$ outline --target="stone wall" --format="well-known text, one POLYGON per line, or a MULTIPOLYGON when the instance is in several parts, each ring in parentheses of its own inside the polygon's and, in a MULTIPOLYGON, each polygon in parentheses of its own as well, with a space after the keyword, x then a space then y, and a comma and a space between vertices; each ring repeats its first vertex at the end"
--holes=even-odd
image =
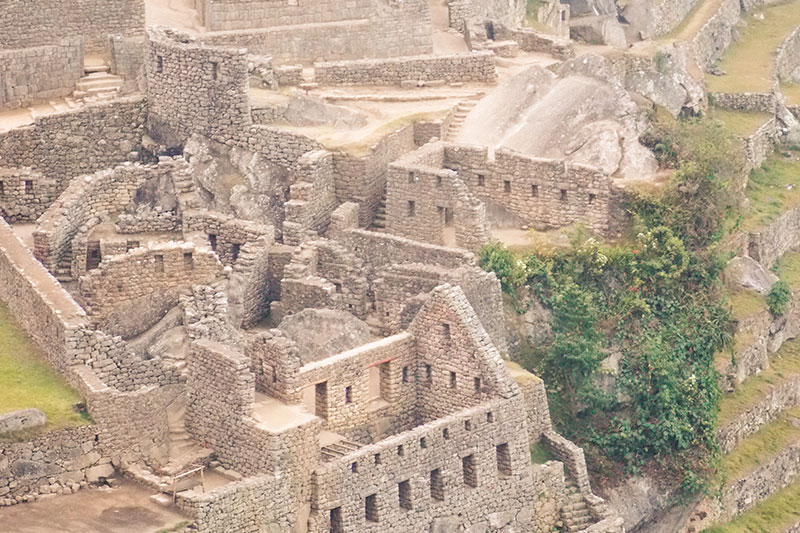
POLYGON ((455 268, 467 264, 475 264, 475 258, 473 254, 464 250, 444 247, 431 244, 418 242, 398 236, 358 229, 354 229, 347 232, 344 242, 351 247, 356 256, 360 257, 373 267, 377 268, 394 263, 411 263, 436 264, 451 268, 455 268))
POLYGON ((384 0, 360 0, 346 7, 328 1, 322 1, 300 7, 268 2, 268 8, 254 11, 256 2, 225 6, 216 1, 213 5, 234 11, 225 15, 226 19, 208 27, 213 30, 201 36, 203 42, 213 45, 228 45, 248 48, 251 53, 268 54, 278 63, 325 61, 424 54, 432 52, 432 40, 428 2, 417 0, 394 3, 391 7, 381 5, 384 0), (286 11, 285 16, 271 17, 269 11, 286 11))
POLYGON ((305 154, 298 159, 295 174, 295 181, 290 187, 290 198, 284 205, 285 211, 285 220, 283 224, 283 242, 290 245, 299 245, 309 233, 320 234, 326 230, 329 222, 331 213, 336 206, 333 156, 329 151, 317 150, 305 154))
POLYGON ((80 279, 79 290, 87 313, 91 319, 105 330, 128 338, 145 331, 163 317, 166 312, 177 304, 180 291, 195 285, 211 282, 222 275, 222 265, 212 251, 195 247, 194 243, 172 243, 152 244, 134 249, 126 253, 103 259, 96 269, 90 271, 80 279))
POLYGON ((788 251, 800 246, 800 209, 792 209, 785 212, 773 222, 758 231, 749 233, 749 242, 747 248, 747 255, 769 268, 782 256, 788 251))
POLYGON ((692 40, 691 44, 698 64, 702 69, 706 69, 716 63, 736 38, 736 27, 739 22, 741 8, 739 0, 723 0, 718 10, 701 28, 692 40))
POLYGON ((298 520, 294 498, 281 478, 276 476, 262 475, 225 485, 207 492, 191 490, 179 493, 176 500, 176 505, 191 518, 198 531, 212 533, 223 531, 227 533, 248 533, 254 530, 292 531, 298 520))
POLYGON ((209 244, 211 245, 212 235, 214 243, 212 249, 218 255, 221 262, 226 266, 235 264, 234 251, 237 247, 241 251, 247 244, 254 244, 264 238, 271 242, 274 240, 274 228, 257 222, 237 219, 230 215, 206 210, 189 210, 183 212, 183 229, 185 233, 202 232, 209 236, 209 244))
MULTIPOLYGON (((78 233, 86 234, 94 225, 111 220, 112 216, 123 211, 133 200, 139 188, 149 180, 171 179, 173 173, 185 171, 186 165, 181 157, 174 160, 166 159, 157 165, 125 164, 109 170, 103 170, 91 175, 74 179, 58 199, 40 218, 34 236, 34 254, 43 265, 53 272, 71 257, 85 264, 85 257, 73 257, 73 240, 78 233)), ((71 274, 75 277, 84 272, 86 268, 81 268, 71 274)))
POLYGON ((362 448, 342 458, 320 465, 314 473, 315 496, 312 504, 313 532, 340 531, 376 532, 391 529, 401 531, 436 531, 463 527, 495 532, 507 527, 530 532, 533 515, 528 507, 535 498, 530 470, 529 447, 526 428, 519 422, 520 396, 512 399, 488 402, 473 408, 460 411, 409 431, 362 448))
POLYGON ((774 150, 783 132, 780 123, 776 118, 772 117, 757 129, 757 131, 747 138, 745 142, 745 147, 746 169, 748 173, 750 169, 759 168, 774 150))
POLYGON ((68 2, 61 0, 36 0, 36 7, 32 8, 30 0, 6 0, 0 13, 0 28, 4 28, 0 36, 0 48, 24 48, 56 43, 64 37, 78 36, 83 38, 86 53, 96 53, 108 50, 108 35, 132 36, 144 34, 145 14, 144 0, 72 0, 68 2))
MULTIPOLYGON (((15 167, 29 167, 38 172, 46 179, 54 181, 56 194, 64 190, 73 177, 113 166, 129 159, 133 153, 140 150, 144 131, 146 107, 144 97, 132 96, 105 103, 88 105, 79 109, 37 117, 33 125, 0 133, 0 166, 15 167)), ((52 196, 44 200, 48 204, 56 198, 52 196)))
POLYGON ((125 78, 122 90, 124 94, 140 91, 146 93, 146 82, 143 68, 144 64, 145 36, 125 37, 116 34, 110 38, 111 48, 111 55, 110 68, 112 73, 125 78))
POLYGON ((358 204, 358 221, 361 226, 368 226, 374 217, 385 191, 387 170, 390 163, 415 148, 414 126, 405 126, 386 136, 373 146, 366 155, 356 156, 341 152, 334 153, 335 182, 337 203, 354 202, 358 204))
POLYGON ((487 20, 495 20, 506 26, 514 28, 520 25, 525 14, 527 4, 526 0, 448 0, 448 6, 449 26, 463 33, 466 27, 471 23, 482 25, 487 20))
POLYGON ((787 83, 800 83, 800 27, 793 30, 782 42, 777 51, 774 63, 776 67, 775 72, 776 77, 782 82, 787 83))
POLYGON ((57 44, 18 49, 6 50, 0 49, 0 78, 3 82, 0 86, 0 110, 18 108, 60 97, 71 95, 79 78, 83 76, 83 50, 80 38, 69 38, 57 44))
POLYGON ((800 404, 800 376, 795 375, 770 386, 763 396, 757 403, 750 405, 746 411, 739 414, 726 425, 718 429, 717 438, 723 453, 728 453, 733 450, 739 441, 757 431, 762 427, 770 422, 781 413, 800 404))
POLYGON ((448 83, 457 82, 492 82, 496 80, 495 55, 491 51, 480 51, 467 54, 459 54, 439 56, 415 56, 381 59, 372 59, 319 63, 315 63, 315 81, 322 85, 398 85, 405 81, 427 81, 442 80, 448 83))
POLYGON ((50 200, 57 194, 55 181, 43 178, 41 174, 29 168, 0 168, 0 216, 11 222, 33 222, 45 211, 50 200))
POLYGON ((115 468, 110 464, 111 460, 100 448, 96 426, 87 426, 68 428, 53 431, 26 441, 2 443, 0 451, 0 507, 33 500, 42 495, 69 494, 87 486, 113 474, 115 468))
POLYGON ((772 93, 746 93, 709 93, 709 97, 715 106, 744 112, 761 112, 774 114, 776 105, 775 95, 772 93))
POLYGON ((550 54, 558 59, 567 60, 575 56, 575 52, 571 43, 568 39, 561 39, 548 35, 542 34, 530 29, 522 28, 513 29, 501 24, 494 25, 494 36, 496 41, 505 40, 511 40, 517 42, 521 50, 529 52, 538 52, 550 54))

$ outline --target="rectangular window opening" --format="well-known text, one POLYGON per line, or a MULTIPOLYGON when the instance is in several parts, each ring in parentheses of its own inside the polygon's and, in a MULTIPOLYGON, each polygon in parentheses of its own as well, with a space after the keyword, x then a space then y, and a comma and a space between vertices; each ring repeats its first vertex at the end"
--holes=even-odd
POLYGON ((372 522, 378 522, 378 514, 377 495, 373 494, 365 497, 365 517, 367 521, 372 522))
POLYGON ((346 386, 345 389, 345 403, 352 403, 352 386, 346 386))
POLYGON ((358 462, 352 462, 350 466, 351 472, 356 473, 358 472, 358 462))
POLYGON ((533 197, 537 197, 539 196, 539 192, 538 185, 534 185, 536 184, 532 185, 531 186, 531 196, 533 197))
POLYGON ((426 364, 425 367, 426 381, 429 383, 433 382, 432 381, 432 368, 430 364, 426 364))
POLYGON ((489 411, 491 412, 487 412, 487 422, 491 423, 494 422, 494 416, 493 412, 489 411))
POLYGON ((588 196, 588 202, 590 205, 593 204, 596 198, 596 195, 591 193, 588 196))
POLYGON ((512 475, 511 459, 509 447, 507 443, 496 445, 497 467, 498 471, 501 475, 508 476, 512 475))
POLYGON ((407 210, 407 216, 410 217, 414 217, 415 215, 415 202, 413 201, 408 201, 407 210))
POLYGON ((485 175, 481 174, 478 174, 477 177, 478 182, 478 186, 482 187, 485 186, 485 175))
POLYGON ((451 337, 450 325, 447 323, 442 323, 442 336, 448 341, 451 337))
POLYGON ((341 506, 330 510, 330 533, 344 533, 344 530, 342 518, 342 513, 341 506))
POLYGON ((164 271, 164 259, 163 255, 155 255, 154 258, 155 267, 155 271, 158 273, 163 273, 164 271))
POLYGON ((217 251, 217 235, 215 234, 208 234, 208 239, 211 250, 215 252, 217 251))
POLYGON ((504 192, 507 193, 511 193, 511 181, 506 180, 505 182, 504 180, 504 192))
POLYGON ((481 378, 479 377, 475 377, 474 380, 474 388, 476 393, 479 393, 481 390, 481 378))
POLYGON ((415 180, 415 173, 413 172, 408 172, 408 181, 409 183, 413 183, 415 180))
POLYGON ((412 508, 411 487, 410 484, 410 480, 406 480, 398 483, 398 494, 399 504, 400 508, 407 510, 411 510, 412 508))
POLYGON ((214 62, 211 62, 212 79, 215 80, 219 79, 218 78, 218 63, 214 62))
POLYGON ((0 195, 4 195, 4 182, 0 181, 0 195))
POLYGON ((315 384, 315 415, 323 419, 327 419, 328 413, 327 381, 315 384))
POLYGON ((374 464, 378 465, 381 464, 381 456, 379 452, 378 454, 374 454, 374 464))
POLYGON ((24 186, 25 194, 33 194, 34 190, 33 180, 25 180, 24 182, 24 186))
POLYGON ((440 501, 444 501, 445 497, 444 490, 444 486, 442 474, 440 469, 435 469, 430 472, 430 494, 432 499, 440 501))
POLYGON ((443 178, 441 176, 437 176, 436 181, 436 185, 437 187, 441 187, 443 182, 443 178))
POLYGON ((567 190, 565 189, 561 189, 560 192, 560 200, 563 201, 567 201, 567 190))
POLYGON ((397 452, 398 456, 404 456, 404 447, 403 445, 399 445, 397 448, 397 452))
POLYGON ((448 428, 444 428, 443 431, 443 438, 447 441, 450 437, 449 429, 448 428))
POLYGON ((477 469, 475 463, 474 455, 472 454, 462 458, 462 467, 464 484, 471 487, 478 487, 478 482, 477 469))
POLYGON ((409 379, 409 367, 405 365, 402 369, 402 382, 404 383, 408 383, 409 379))
POLYGON ((187 270, 191 270, 194 268, 193 255, 190 251, 189 253, 184 253, 183 258, 184 256, 184 266, 187 270))
POLYGON ((472 427, 471 421, 468 420, 464 422, 464 426, 466 431, 471 431, 472 427))
POLYGON ((421 437, 423 438, 420 438, 420 447, 423 449, 427 448, 427 442, 425 437, 421 437))
POLYGON ((456 372, 451 371, 449 377, 449 386, 451 389, 455 389, 457 385, 457 379, 456 372))
POLYGON ((233 262, 237 261, 240 254, 241 249, 241 245, 237 243, 233 243, 231 253, 233 262))
POLYGON ((156 69, 157 73, 162 73, 163 71, 163 56, 159 55, 157 57, 157 62, 156 69))

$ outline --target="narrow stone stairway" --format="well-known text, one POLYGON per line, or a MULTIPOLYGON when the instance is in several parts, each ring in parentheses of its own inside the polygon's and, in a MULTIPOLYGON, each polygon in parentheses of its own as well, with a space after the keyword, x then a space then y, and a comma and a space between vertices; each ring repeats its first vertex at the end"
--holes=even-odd
POLYGON ((385 231, 386 225, 386 194, 385 189, 379 202, 377 210, 372 222, 369 228, 372 231, 381 232, 385 231))
POLYGON ((361 445, 357 443, 345 440, 340 440, 336 442, 323 447, 321 450, 323 460, 328 461, 334 460, 347 455, 359 449, 361 445))
POLYGON ((122 77, 111 74, 109 66, 104 64, 98 64, 95 60, 87 63, 84 68, 84 76, 77 82, 74 97, 81 99, 88 103, 107 100, 114 98, 120 91, 124 81, 122 77))
POLYGON ((593 522, 589 509, 583 496, 576 485, 572 481, 568 481, 565 487, 566 491, 566 500, 567 502, 562 510, 563 521, 565 526, 565 531, 572 533, 581 531, 589 527, 593 522))
POLYGON ((478 104, 478 97, 474 97, 461 102, 456 108, 445 135, 445 140, 451 141, 455 139, 459 133, 469 112, 478 104))
POLYGON ((167 415, 169 431, 169 460, 161 470, 162 474, 170 476, 178 475, 194 466, 206 465, 210 462, 213 451, 200 445, 192 440, 185 428, 186 397, 179 397, 167 409, 167 415))

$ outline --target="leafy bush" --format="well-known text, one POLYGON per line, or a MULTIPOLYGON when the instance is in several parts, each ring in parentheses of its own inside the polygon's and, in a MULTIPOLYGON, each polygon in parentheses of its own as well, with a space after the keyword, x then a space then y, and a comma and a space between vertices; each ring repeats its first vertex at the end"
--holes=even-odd
POLYGON ((791 290, 789 286, 786 282, 779 280, 772 287, 767 296, 767 305, 772 315, 776 317, 783 315, 786 312, 791 295, 791 290))

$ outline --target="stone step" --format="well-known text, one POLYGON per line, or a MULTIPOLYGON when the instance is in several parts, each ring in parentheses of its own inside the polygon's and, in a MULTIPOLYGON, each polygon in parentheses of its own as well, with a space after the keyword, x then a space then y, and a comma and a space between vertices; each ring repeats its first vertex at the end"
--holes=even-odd
POLYGON ((84 66, 84 74, 100 73, 109 72, 111 68, 107 65, 103 64, 95 65, 84 66))
POLYGON ((96 79, 88 78, 83 78, 77 82, 76 86, 77 90, 81 91, 90 92, 94 89, 117 89, 121 87, 123 83, 123 79, 115 76, 105 77, 96 79))
POLYGON ((149 498, 150 500, 158 505, 165 507, 169 507, 173 506, 173 502, 172 498, 163 492, 159 492, 159 493, 151 495, 149 498))

